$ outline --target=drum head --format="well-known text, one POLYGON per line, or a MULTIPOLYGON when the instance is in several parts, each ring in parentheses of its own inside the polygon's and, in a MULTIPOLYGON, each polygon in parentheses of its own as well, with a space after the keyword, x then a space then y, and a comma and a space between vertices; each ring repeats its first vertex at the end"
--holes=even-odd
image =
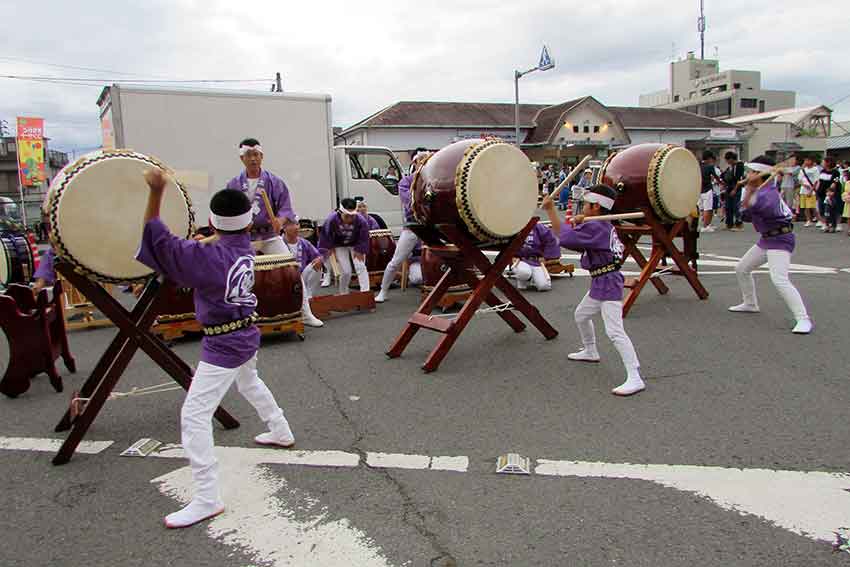
POLYGON ((10 341, 9 340, 4 329, 0 327, 0 380, 4 377, 10 363, 11 355, 10 341))
POLYGON ((9 284, 12 273, 11 258, 6 249, 6 240, 4 237, 1 243, 0 241, 0 285, 5 286, 9 284))
POLYGON ((501 141, 488 141, 470 148, 457 168, 456 193, 458 211, 472 234, 483 240, 505 238, 515 235, 526 225, 536 209, 538 193, 536 177, 525 154, 514 146, 501 141))
POLYGON ((255 271, 268 271, 288 266, 299 266, 294 256, 289 253, 279 254, 259 255, 255 256, 254 267, 255 271))
MULTIPOLYGON (((51 189, 50 212, 52 231, 51 236, 58 256, 73 264, 95 280, 116 283, 140 281, 150 275, 152 270, 134 259, 143 233, 143 216, 149 192, 143 177, 145 171, 154 167, 166 170, 161 164, 152 158, 127 150, 90 153, 57 176, 51 189)), ((191 237, 193 215, 188 197, 182 186, 169 175, 161 210, 160 217, 174 235, 185 238, 191 237)))
POLYGON ((701 174, 699 162, 691 152, 684 148, 671 146, 658 151, 650 166, 647 191, 655 209, 666 220, 673 221, 687 217, 694 209, 699 198, 701 186, 701 174))

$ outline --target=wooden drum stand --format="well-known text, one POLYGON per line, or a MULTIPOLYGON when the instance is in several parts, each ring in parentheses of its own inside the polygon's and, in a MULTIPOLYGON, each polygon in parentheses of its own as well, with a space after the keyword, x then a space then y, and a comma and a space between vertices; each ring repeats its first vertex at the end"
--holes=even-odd
POLYGON ((432 330, 443 335, 427 358, 422 368, 426 373, 436 370, 481 304, 486 302, 516 333, 525 330, 525 325, 510 309, 519 310, 547 339, 553 339, 558 333, 533 306, 503 276, 504 271, 520 248, 538 220, 535 216, 527 224, 500 252, 492 264, 479 248, 479 243, 473 240, 457 227, 452 225, 438 225, 434 227, 422 225, 412 225, 408 227, 445 262, 447 269, 435 287, 408 321, 405 327, 386 353, 389 358, 399 357, 420 328, 432 330), (452 271, 462 274, 473 290, 454 320, 431 316, 432 312, 449 289, 452 271), (508 304, 502 301, 492 292, 495 286, 507 297, 508 304), (474 275, 474 267, 480 271, 481 279, 474 275))

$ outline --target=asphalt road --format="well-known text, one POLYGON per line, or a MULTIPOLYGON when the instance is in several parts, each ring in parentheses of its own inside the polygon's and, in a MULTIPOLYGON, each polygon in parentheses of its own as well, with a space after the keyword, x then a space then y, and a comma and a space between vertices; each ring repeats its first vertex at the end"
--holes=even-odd
MULTIPOLYGON (((598 365, 569 363, 564 356, 580 342, 571 314, 589 286, 589 278, 556 279, 552 293, 527 293, 561 335, 549 342, 532 328, 516 335, 493 314, 476 317, 436 373, 424 374, 419 367, 438 337, 422 330, 400 359, 389 360, 383 355, 419 301, 418 290, 396 291, 376 312, 335 317, 321 329, 308 329, 305 342, 287 336, 264 341, 258 368, 290 419, 300 450, 337 450, 361 456, 358 465, 346 467, 262 464, 230 459, 229 466, 245 466, 228 478, 228 512, 209 524, 179 531, 164 530, 161 518, 181 505, 169 487, 180 486, 184 460, 120 458, 119 453, 142 436, 178 444, 181 391, 109 401, 86 439, 115 441, 101 454, 77 454, 68 466, 52 467, 50 452, 0 450, 2 566, 295 565, 649 565, 850 565, 850 554, 832 554, 830 543, 793 532, 763 516, 719 505, 717 499, 645 480, 583 476, 495 475, 496 457, 511 451, 536 459, 850 473, 848 358, 850 272, 850 238, 801 229, 794 263, 822 268, 792 274, 817 325, 812 336, 791 335, 792 319, 765 274, 756 276, 762 314, 729 314, 725 308, 741 300, 731 263, 754 242, 753 233, 713 233, 700 239, 708 299, 700 302, 683 279, 672 279, 667 297, 648 286, 624 324, 637 349, 648 390, 623 400, 608 393, 625 377, 619 358, 597 323, 603 362, 598 365), (367 466, 370 453, 469 457, 466 472, 367 466), (353 548, 379 557, 383 563, 360 560, 353 548)), ((52 429, 68 404, 69 392, 81 384, 116 331, 103 329, 70 334, 79 373, 63 373, 67 394, 56 394, 42 375, 20 399, 0 399, 0 437, 61 438, 52 429)), ((243 423, 238 430, 216 430, 217 445, 250 448, 262 425, 248 404, 232 390, 224 404, 243 423)), ((118 391, 168 381, 163 372, 139 353, 119 383, 118 391)), ((179 341, 173 348, 191 364, 198 359, 198 341, 179 341)), ((776 492, 771 504, 793 510, 805 496, 776 492)), ((845 522, 850 527, 850 491, 845 522)))

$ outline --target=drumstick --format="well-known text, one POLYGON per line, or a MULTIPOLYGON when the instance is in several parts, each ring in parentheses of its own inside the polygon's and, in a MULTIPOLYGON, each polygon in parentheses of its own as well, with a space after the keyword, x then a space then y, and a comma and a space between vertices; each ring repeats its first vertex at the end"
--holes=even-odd
POLYGON ((580 173, 587 162, 591 159, 591 155, 586 155, 582 160, 558 186, 549 194, 547 198, 553 199, 555 195, 559 195, 565 186, 570 182, 580 173))
POLYGON ((594 221, 600 221, 623 220, 644 218, 644 212, 631 212, 633 213, 610 214, 606 215, 590 216, 583 217, 583 222, 594 221))
POLYGON ((271 203, 267 194, 264 189, 258 189, 259 192, 264 202, 265 207, 270 223, 275 217, 271 203))
POLYGON ((202 244, 210 244, 215 242, 220 238, 218 234, 219 233, 216 233, 212 235, 204 238, 198 241, 202 244))

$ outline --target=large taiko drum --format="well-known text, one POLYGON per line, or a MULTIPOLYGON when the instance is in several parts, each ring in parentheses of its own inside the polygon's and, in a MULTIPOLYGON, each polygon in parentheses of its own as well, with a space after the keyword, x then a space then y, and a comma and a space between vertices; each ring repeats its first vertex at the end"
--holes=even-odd
POLYGON ((57 256, 91 279, 107 283, 140 283, 154 272, 135 259, 143 231, 143 218, 149 191, 142 174, 148 169, 157 168, 168 173, 160 217, 173 233, 184 238, 191 237, 194 218, 188 193, 163 164, 151 157, 129 150, 103 150, 88 154, 62 169, 51 184, 47 208, 50 219, 50 238, 57 256))
POLYGON ((428 225, 448 224, 461 227, 475 239, 483 242, 504 240, 518 233, 528 222, 537 207, 537 182, 528 159, 520 149, 501 140, 472 139, 454 143, 433 154, 416 173, 411 186, 412 211, 418 222, 428 225))
POLYGON ((254 292, 258 303, 256 311, 259 316, 258 323, 276 323, 290 321, 300 318, 303 298, 302 282, 300 272, 300 265, 292 254, 277 254, 275 255, 260 255, 255 257, 255 279, 254 292))
POLYGON ((9 232, 2 232, 0 236, 0 287, 5 287, 12 283, 25 285, 29 283, 34 273, 34 259, 29 242, 25 236, 9 232))
POLYGON ((612 154, 604 163, 599 175, 600 182, 612 187, 619 192, 612 212, 617 213, 634 211, 640 209, 650 209, 658 219, 665 223, 673 223, 688 216, 696 207, 701 187, 701 174, 699 162, 689 150, 678 146, 662 144, 640 144, 612 154))
POLYGON ((370 272, 383 272, 391 260, 395 252, 396 247, 391 230, 382 229, 369 231, 369 250, 366 257, 367 270, 370 272))

